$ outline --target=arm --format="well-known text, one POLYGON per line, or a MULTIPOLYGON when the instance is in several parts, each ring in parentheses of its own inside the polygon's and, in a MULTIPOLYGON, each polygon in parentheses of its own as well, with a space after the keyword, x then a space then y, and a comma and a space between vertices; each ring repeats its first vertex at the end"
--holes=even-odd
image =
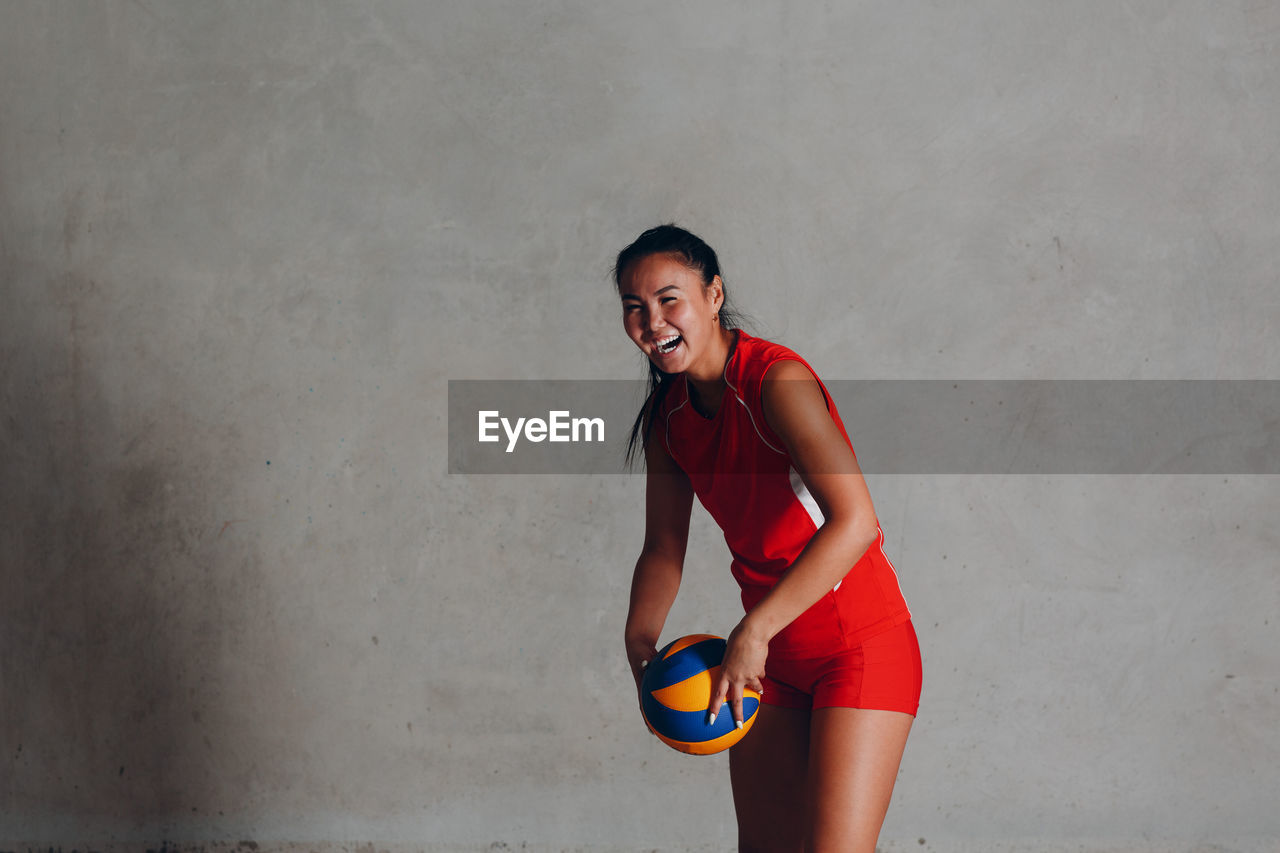
POLYGON ((820 386, 806 367, 795 361, 782 361, 770 367, 764 378, 762 404, 766 420, 788 450, 796 468, 826 519, 784 576, 731 633, 719 684, 714 692, 711 713, 715 713, 727 696, 736 720, 741 720, 742 685, 758 688, 770 640, 835 586, 878 537, 878 524, 869 493, 855 457, 829 413, 820 386))
POLYGON ((646 478, 646 530, 643 548, 634 569, 629 608, 624 637, 627 657, 638 686, 644 666, 657 654, 657 643, 680 584, 689 530, 693 491, 687 477, 676 464, 659 439, 651 436, 645 447, 647 471, 646 478))

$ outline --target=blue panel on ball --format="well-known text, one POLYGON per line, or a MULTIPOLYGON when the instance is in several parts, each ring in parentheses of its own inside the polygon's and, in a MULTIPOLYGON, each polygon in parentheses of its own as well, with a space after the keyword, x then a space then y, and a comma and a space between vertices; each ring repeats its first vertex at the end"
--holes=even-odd
POLYGON ((656 659, 646 671, 643 681, 646 690, 656 690, 676 683, 721 664, 726 646, 726 640, 716 638, 699 642, 685 648, 668 657, 665 649, 660 652, 656 659))
MULTIPOLYGON (((728 708, 723 709, 717 716, 715 723, 707 725, 707 711, 687 712, 673 710, 661 704, 647 690, 642 697, 642 709, 649 724, 662 735, 673 740, 688 743, 701 743, 727 735, 736 727, 728 708)), ((743 704, 744 721, 755 714, 759 706, 759 701, 753 697, 744 697, 743 704)))

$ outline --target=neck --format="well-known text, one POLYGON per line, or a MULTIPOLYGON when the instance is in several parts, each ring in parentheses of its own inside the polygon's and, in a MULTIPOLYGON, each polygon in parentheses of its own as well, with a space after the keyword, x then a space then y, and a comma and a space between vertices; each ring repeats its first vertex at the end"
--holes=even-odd
POLYGON ((686 371, 686 377, 703 399, 713 400, 718 398, 725 384, 724 377, 725 366, 736 340, 736 333, 731 330, 720 329, 718 334, 713 340, 713 344, 700 364, 692 366, 686 371))

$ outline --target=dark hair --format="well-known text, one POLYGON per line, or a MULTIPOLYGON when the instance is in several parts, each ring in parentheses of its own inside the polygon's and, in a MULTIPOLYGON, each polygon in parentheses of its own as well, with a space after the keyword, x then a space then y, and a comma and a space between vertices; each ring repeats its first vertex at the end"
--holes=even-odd
MULTIPOLYGON (((660 254, 677 254, 688 268, 699 273, 705 286, 710 285, 717 275, 721 275, 718 259, 714 250, 700 238, 688 231, 673 224, 665 224, 647 230, 618 254, 613 273, 615 287, 621 292, 623 276, 632 264, 649 256, 660 254)), ((652 429, 653 417, 670 389, 675 376, 662 371, 650 360, 646 360, 648 367, 648 386, 646 400, 632 426, 626 454, 628 465, 633 464, 637 448, 647 443, 652 429)), ((742 317, 730 305, 727 292, 724 292, 724 301, 719 310, 719 324, 722 329, 733 330, 742 328, 742 317)))

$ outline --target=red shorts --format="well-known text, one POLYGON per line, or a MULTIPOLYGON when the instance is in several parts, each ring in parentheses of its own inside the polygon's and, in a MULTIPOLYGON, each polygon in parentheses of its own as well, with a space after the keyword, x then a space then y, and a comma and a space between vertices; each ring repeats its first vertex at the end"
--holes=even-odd
POLYGON ((795 659, 768 657, 762 702, 776 706, 806 710, 827 707, 839 707, 899 711, 915 716, 918 710, 922 686, 922 666, 918 642, 912 623, 908 621, 871 637, 859 645, 826 657, 795 659))

